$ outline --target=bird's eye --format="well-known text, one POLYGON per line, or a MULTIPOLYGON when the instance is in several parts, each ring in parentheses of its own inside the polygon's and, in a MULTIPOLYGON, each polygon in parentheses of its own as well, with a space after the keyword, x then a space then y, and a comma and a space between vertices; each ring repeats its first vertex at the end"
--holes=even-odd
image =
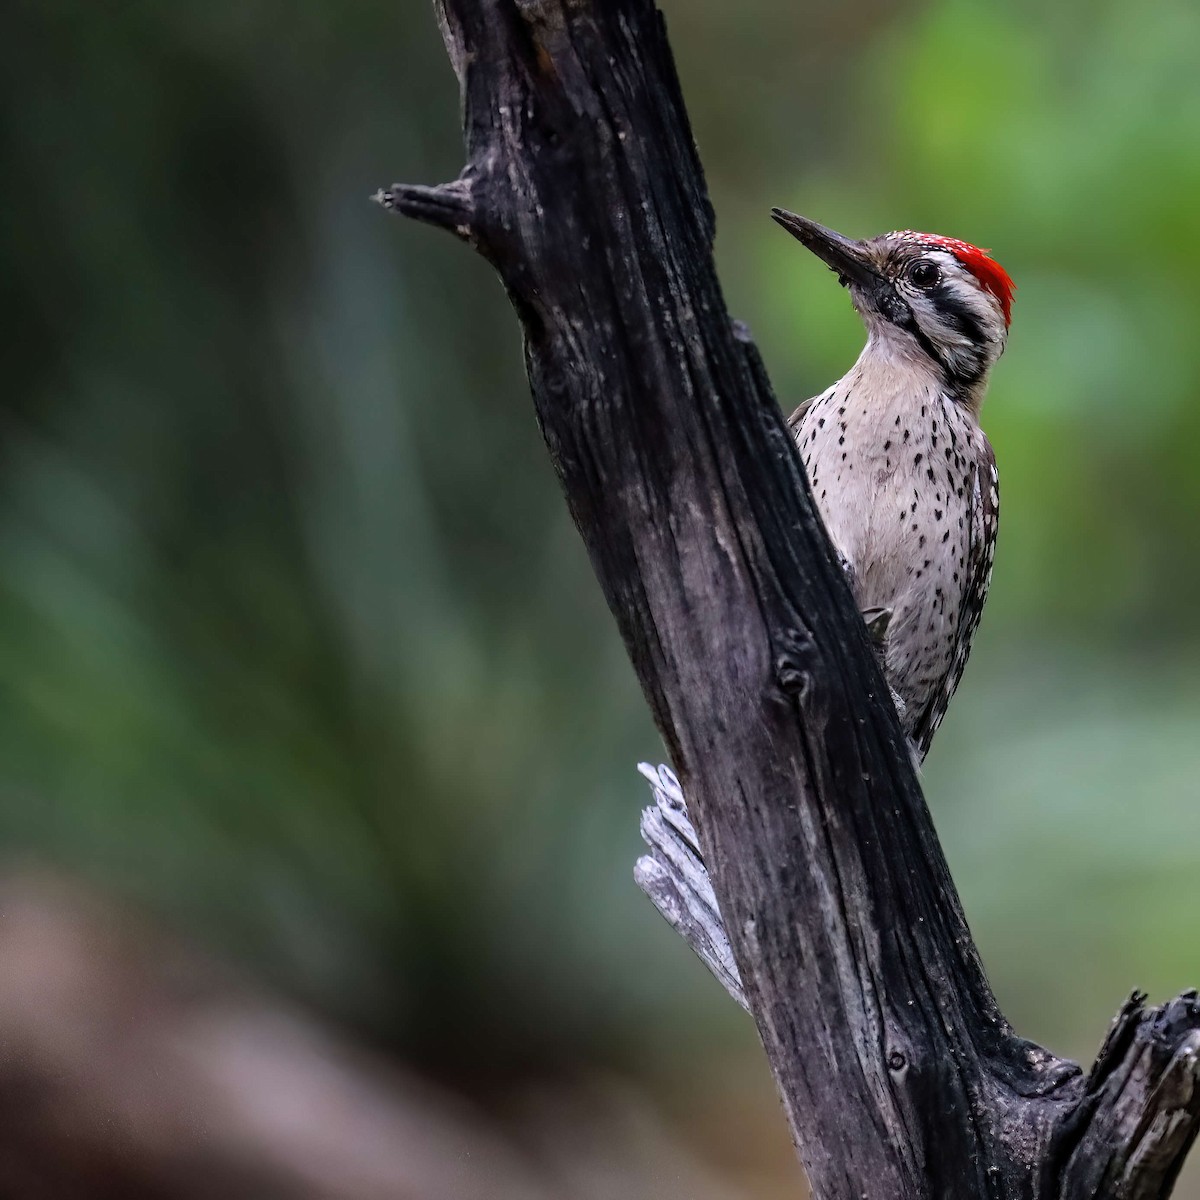
POLYGON ((933 263, 926 260, 919 260, 912 264, 907 273, 908 279, 914 286, 924 289, 932 288, 940 281, 941 275, 939 268, 933 263))

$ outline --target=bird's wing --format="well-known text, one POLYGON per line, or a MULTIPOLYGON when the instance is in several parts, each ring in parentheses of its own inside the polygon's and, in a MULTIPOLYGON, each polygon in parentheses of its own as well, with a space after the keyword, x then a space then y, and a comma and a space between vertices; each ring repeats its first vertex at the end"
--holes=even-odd
POLYGON ((975 467, 971 484, 970 532, 958 621, 950 667, 941 685, 928 702, 914 726, 911 737, 919 758, 923 759, 940 724, 963 674, 990 586, 998 527, 999 507, 998 474, 993 451, 985 435, 979 430, 975 467))
POLYGON ((789 428, 794 438, 798 435, 801 424, 806 414, 817 397, 811 397, 798 405, 788 419, 789 428))

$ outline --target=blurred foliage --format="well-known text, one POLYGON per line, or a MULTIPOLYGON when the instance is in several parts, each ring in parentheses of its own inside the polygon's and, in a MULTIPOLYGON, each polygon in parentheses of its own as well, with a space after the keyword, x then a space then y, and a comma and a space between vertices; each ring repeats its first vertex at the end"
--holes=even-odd
MULTIPOLYGON (((496 1078, 587 1061, 685 1078, 700 1048, 753 1064, 753 1034, 638 896, 630 879, 642 789, 631 767, 658 744, 548 467, 528 403, 515 324, 489 268, 447 238, 388 219, 366 201, 381 182, 451 178, 461 165, 455 89, 427 6, 322 1, 92 5, 13 0, 0 17, 0 291, 8 348, 0 474, 0 834, 8 855, 63 863, 168 915, 260 972, 439 1072, 496 1078)), ((862 332, 841 291, 764 217, 779 202, 859 236, 901 226, 931 229, 990 245, 1019 282, 1013 336, 984 414, 1001 463, 1005 509, 993 596, 970 671, 928 766, 928 792, 998 993, 1021 1030, 1086 1057, 1125 991, 1143 983, 1158 997, 1199 977, 1190 893, 1200 849, 1195 516, 1200 507, 1200 209, 1200 12, 1190 0, 926 3, 675 0, 665 6, 719 217, 719 254, 731 305, 757 332, 785 407, 827 385, 855 356, 862 332)))

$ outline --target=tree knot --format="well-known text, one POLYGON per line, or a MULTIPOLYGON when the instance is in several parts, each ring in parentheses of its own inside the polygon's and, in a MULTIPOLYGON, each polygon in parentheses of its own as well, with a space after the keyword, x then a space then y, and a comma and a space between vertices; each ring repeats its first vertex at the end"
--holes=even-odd
POLYGON ((783 692, 803 703, 810 694, 815 675, 816 645, 812 637, 806 630, 789 629, 776 639, 776 651, 774 667, 776 682, 783 692))

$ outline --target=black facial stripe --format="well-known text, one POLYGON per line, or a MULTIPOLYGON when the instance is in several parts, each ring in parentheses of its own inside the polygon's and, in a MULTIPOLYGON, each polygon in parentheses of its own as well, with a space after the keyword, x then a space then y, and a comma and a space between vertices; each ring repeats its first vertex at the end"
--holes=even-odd
POLYGON ((954 381, 956 376, 934 344, 921 329, 909 304, 899 293, 892 283, 882 280, 876 300, 876 305, 880 313, 898 327, 913 335, 918 344, 931 360, 938 365, 948 383, 954 381))
POLYGON ((957 366, 953 374, 953 379, 964 391, 974 385, 982 375, 986 359, 984 348, 986 337, 980 319, 968 305, 948 288, 942 287, 931 294, 939 315, 947 324, 965 337, 970 347, 956 355, 957 366))
POLYGON ((968 339, 972 346, 981 346, 985 340, 985 335, 979 318, 965 302, 948 286, 943 285, 928 293, 939 313, 951 327, 968 339))
POLYGON ((910 308, 908 308, 908 321, 902 327, 912 334, 920 346, 933 361, 937 363, 947 381, 953 381, 956 374, 934 344, 920 328, 910 308))

